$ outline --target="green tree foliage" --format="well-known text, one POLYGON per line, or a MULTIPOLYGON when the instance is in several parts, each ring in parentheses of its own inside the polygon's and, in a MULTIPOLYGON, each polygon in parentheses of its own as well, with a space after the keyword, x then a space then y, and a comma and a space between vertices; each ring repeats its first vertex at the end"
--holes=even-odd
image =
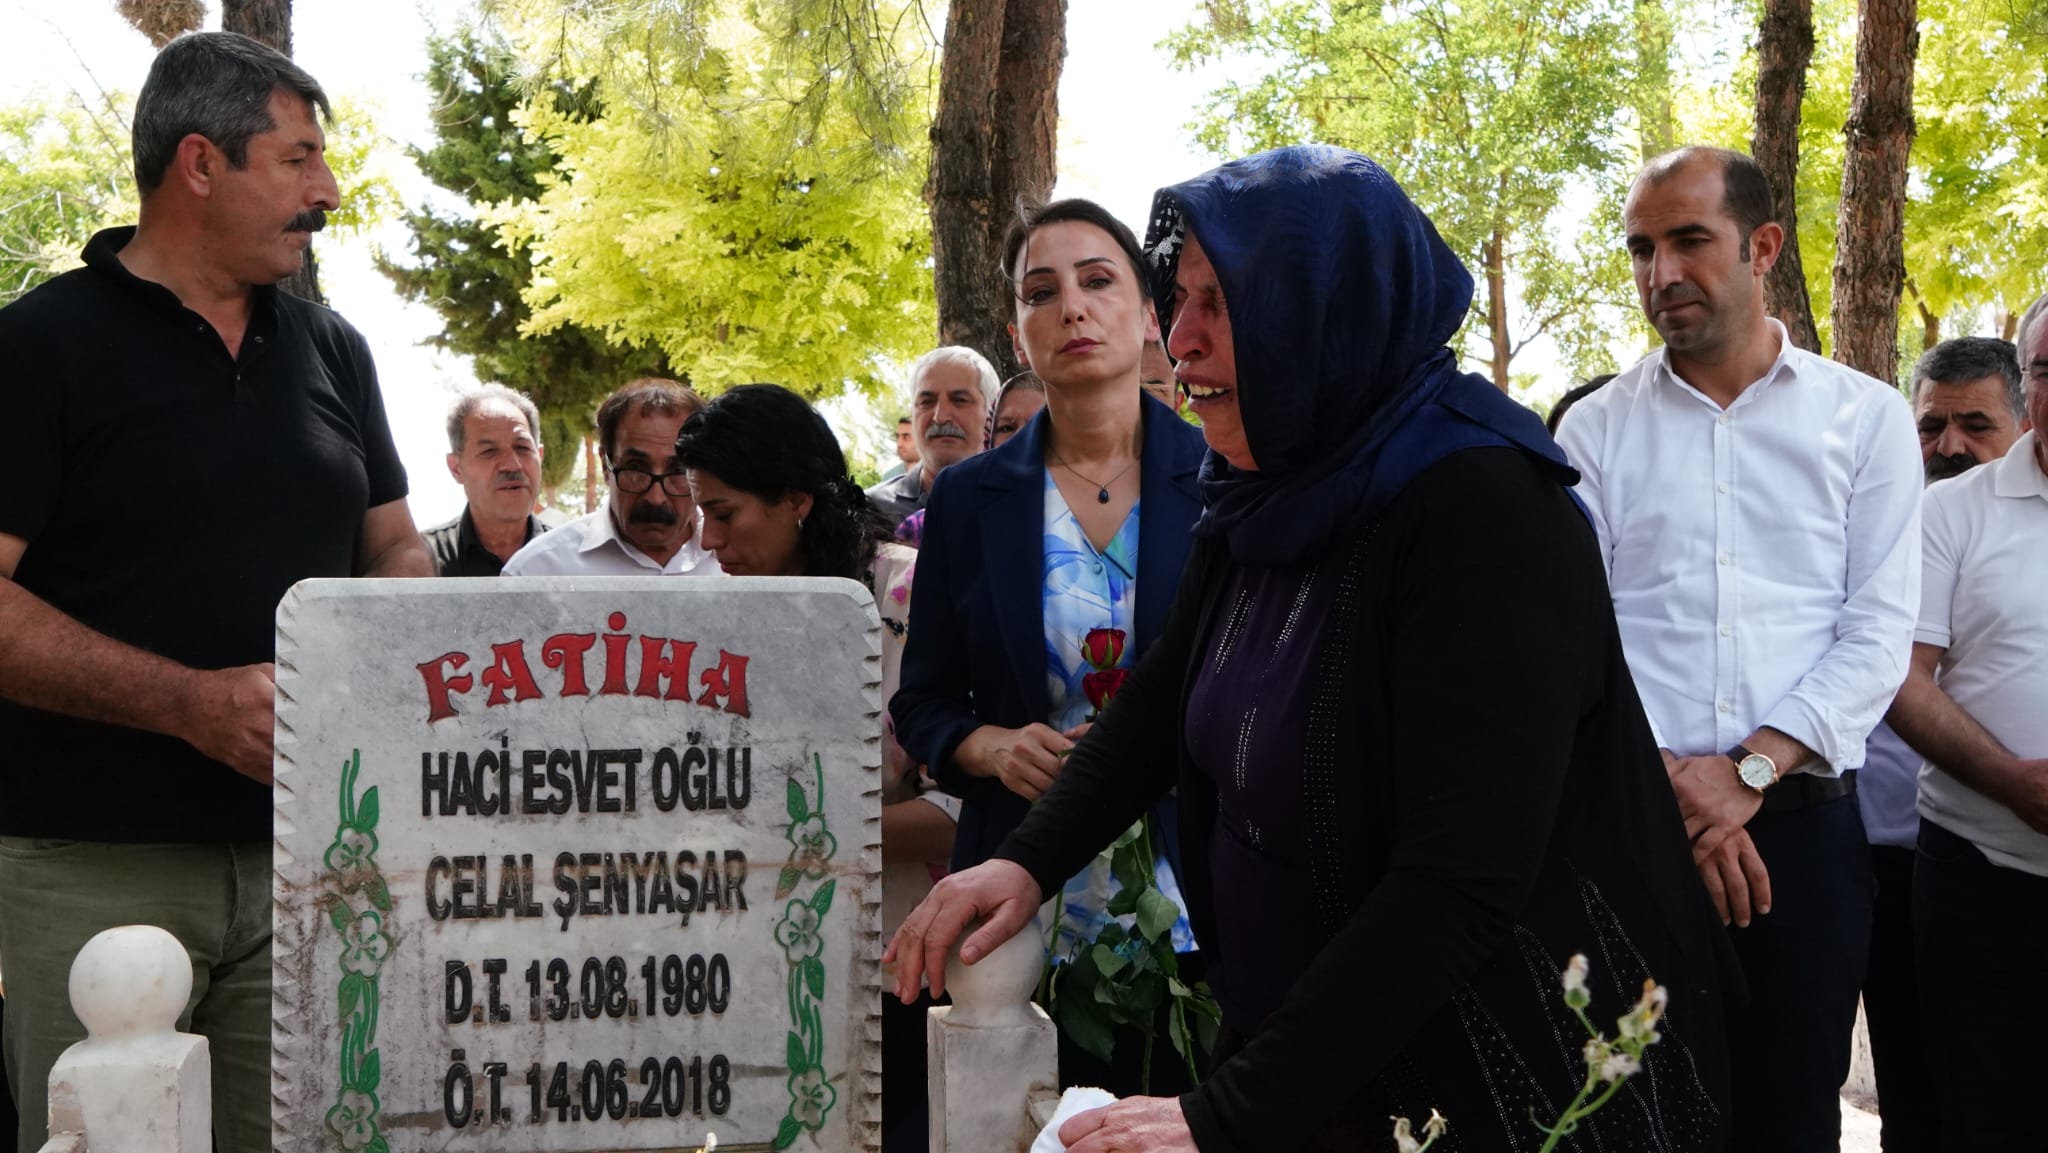
MULTIPOLYGON (((612 342, 660 348, 679 375, 708 392, 751 380, 772 380, 817 398, 855 387, 879 393, 884 363, 903 360, 929 346, 934 327, 929 221, 921 201, 922 152, 891 158, 877 140, 916 141, 930 114, 926 101, 902 103, 881 126, 861 99, 818 98, 820 58, 799 52, 744 17, 742 4, 657 5, 706 17, 702 28, 612 40, 598 86, 611 110, 614 90, 635 92, 628 105, 648 109, 659 92, 660 123, 627 111, 582 120, 545 101, 530 101, 519 115, 526 134, 558 154, 556 172, 541 175, 538 199, 505 199, 484 213, 505 243, 531 248, 536 274, 523 295, 534 311, 524 330, 542 334, 571 323, 601 332, 612 342), (692 36, 702 51, 679 54, 671 41, 692 36)), ((593 48, 560 21, 542 26, 578 45, 558 56, 563 62, 589 61, 593 48)), ((832 36, 820 40, 829 74, 832 36)))
POLYGON ((1629 0, 1450 0, 1263 0, 1210 5, 1210 18, 1175 34, 1167 43, 1183 65, 1244 51, 1270 60, 1264 79, 1216 91, 1195 128, 1201 143, 1221 156, 1307 140, 1343 145, 1372 155, 1395 175, 1480 282, 1468 343, 1506 389, 1512 361, 1538 335, 1552 336, 1575 371, 1598 371, 1612 362, 1606 346, 1629 330, 1628 276, 1619 238, 1619 199, 1640 146, 1627 143, 1640 116, 1653 136, 1663 134, 1665 93, 1643 93, 1636 77, 1665 68, 1671 44, 1667 21, 1629 0))
MULTIPOLYGON (((1915 73, 1916 136, 1911 152, 1905 216, 1906 292, 1901 302, 1901 360, 1910 361, 1932 339, 1978 331, 1998 332, 2048 285, 2038 254, 2048 247, 2048 28, 2035 31, 2019 8, 1961 0, 1920 0, 1921 38, 1915 73)), ((1807 281, 1824 348, 1830 347, 1836 219, 1843 171, 1843 135, 1855 62, 1854 0, 1815 0, 1815 46, 1802 117, 1798 199, 1807 281)), ((1741 148, 1749 133, 1747 95, 1754 82, 1754 59, 1741 62, 1731 83, 1695 92, 1682 117, 1695 139, 1741 148)))
MULTIPOLYGON (((88 101, 79 95, 62 104, 40 98, 0 108, 0 303, 6 303, 53 276, 82 264, 80 252, 95 231, 136 221, 138 206, 133 178, 128 116, 133 100, 117 92, 88 101)), ((334 122, 328 126, 328 158, 344 195, 341 209, 329 216, 329 227, 345 234, 360 231, 388 215, 398 198, 386 171, 388 147, 361 106, 339 101, 334 122)))
MULTIPOLYGON (((429 343, 472 359, 478 377, 519 389, 534 399, 543 417, 544 479, 550 488, 561 484, 578 462, 573 448, 590 431, 595 407, 601 397, 628 379, 665 370, 657 352, 610 345, 599 333, 571 323, 540 335, 521 332, 532 314, 522 296, 534 279, 532 252, 524 243, 507 243, 477 214, 476 205, 532 203, 543 193, 542 176, 554 172, 558 157, 547 144, 520 131, 515 116, 528 98, 516 80, 514 62, 508 48, 465 34, 430 41, 428 79, 437 142, 430 149, 410 149, 411 159, 432 182, 462 198, 463 204, 444 213, 429 205, 403 214, 413 235, 411 264, 380 253, 376 264, 407 299, 425 303, 440 315, 444 328, 429 343)), ((531 93, 568 122, 586 122, 600 114, 593 87, 555 84, 531 93)))

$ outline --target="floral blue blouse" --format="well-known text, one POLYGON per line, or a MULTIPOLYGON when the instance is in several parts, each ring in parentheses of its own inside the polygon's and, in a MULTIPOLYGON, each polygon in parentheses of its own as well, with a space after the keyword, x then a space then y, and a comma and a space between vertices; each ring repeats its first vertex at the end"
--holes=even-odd
MULTIPOLYGON (((1124 642, 1135 635, 1140 504, 1135 504, 1105 550, 1095 549, 1047 469, 1045 476, 1043 612, 1051 728, 1064 731, 1092 719, 1136 660, 1135 646, 1124 642)), ((1065 886, 1051 946, 1055 959, 1064 959, 1095 939, 1109 919, 1105 907, 1118 890, 1106 851, 1065 886)), ((1196 946, 1177 881, 1165 855, 1156 858, 1156 884, 1183 910, 1171 933, 1176 952, 1191 952, 1196 946)))

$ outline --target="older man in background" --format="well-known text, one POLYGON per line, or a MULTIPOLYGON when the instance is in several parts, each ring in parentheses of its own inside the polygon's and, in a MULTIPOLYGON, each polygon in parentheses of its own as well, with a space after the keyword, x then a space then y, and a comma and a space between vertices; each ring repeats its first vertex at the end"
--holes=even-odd
POLYGON ((462 486, 468 501, 459 517, 422 533, 434 559, 436 574, 443 577, 498 576, 506 560, 547 528, 533 513, 539 491, 543 453, 537 408, 523 393, 491 383, 461 396, 450 410, 447 427, 450 450, 446 460, 452 477, 462 486))
POLYGON ((598 440, 609 485, 608 498, 602 507, 529 542, 507 561, 502 572, 507 576, 590 575, 721 575, 716 557, 699 545, 698 517, 683 470, 676 464, 675 441, 682 424, 704 404, 699 395, 671 379, 642 378, 619 388, 601 403, 597 416, 598 440))
POLYGON ((940 470, 985 450, 990 418, 1000 384, 996 371, 981 354, 963 346, 945 346, 927 353, 912 366, 910 390, 913 431, 918 464, 899 477, 879 483, 867 490, 868 499, 887 516, 892 528, 925 505, 940 470))

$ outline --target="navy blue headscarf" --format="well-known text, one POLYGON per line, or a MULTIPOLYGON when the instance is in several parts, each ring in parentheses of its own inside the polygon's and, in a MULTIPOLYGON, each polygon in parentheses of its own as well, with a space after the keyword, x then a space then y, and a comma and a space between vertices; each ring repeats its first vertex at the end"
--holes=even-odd
POLYGON ((1541 461, 1563 486, 1578 478, 1537 417, 1483 378, 1460 371, 1448 344, 1465 321, 1474 290, 1471 275, 1388 173, 1362 154, 1325 146, 1299 146, 1261 152, 1157 193, 1146 246, 1164 331, 1170 331, 1174 275, 1185 233, 1194 233, 1217 271, 1232 328, 1239 410, 1258 471, 1239 470, 1211 450, 1199 476, 1205 509, 1196 532, 1225 538, 1239 563, 1270 566, 1316 563, 1348 535, 1367 526, 1412 479, 1453 452, 1480 446, 1515 446, 1541 461))

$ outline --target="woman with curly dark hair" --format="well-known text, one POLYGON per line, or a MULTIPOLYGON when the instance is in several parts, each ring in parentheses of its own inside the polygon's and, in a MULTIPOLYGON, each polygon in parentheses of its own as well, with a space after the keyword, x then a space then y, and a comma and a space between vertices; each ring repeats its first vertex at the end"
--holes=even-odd
MULTIPOLYGON (((885 709, 898 684, 916 551, 891 541, 890 524, 850 476, 838 440, 814 408, 794 392, 770 383, 735 387, 712 400, 681 427, 676 444, 677 467, 685 468, 701 519, 702 545, 717 555, 727 575, 838 577, 859 580, 871 589, 883 623, 881 698, 885 709)), ((945 794, 920 788, 920 776, 893 736, 885 711, 883 783, 883 929, 889 933, 926 893, 951 857, 959 803, 945 794)), ((887 1149, 923 1148, 925 1042, 922 1007, 885 1006, 884 1129, 887 1149)))

